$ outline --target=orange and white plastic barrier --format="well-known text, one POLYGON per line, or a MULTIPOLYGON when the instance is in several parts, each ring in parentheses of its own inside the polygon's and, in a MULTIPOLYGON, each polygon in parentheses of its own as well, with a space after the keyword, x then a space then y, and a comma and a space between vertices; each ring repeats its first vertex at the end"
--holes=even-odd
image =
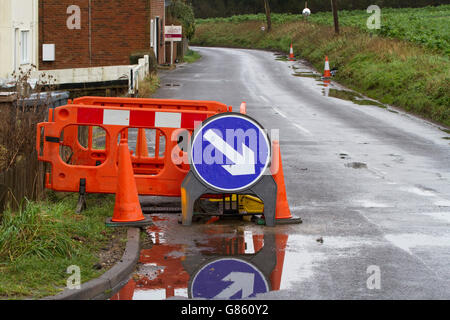
POLYGON ((129 130, 138 130, 135 153, 131 158, 138 193, 144 195, 180 196, 180 185, 189 170, 187 154, 180 146, 180 136, 187 143, 191 133, 202 121, 216 114, 231 111, 231 108, 221 103, 208 101, 167 100, 151 99, 86 97, 74 100, 75 103, 49 110, 49 121, 37 124, 37 137, 36 146, 39 160, 50 164, 50 171, 46 175, 46 187, 55 191, 76 192, 80 190, 81 180, 86 184, 86 193, 115 193, 118 174, 117 162, 119 146, 118 141, 123 138, 129 139, 129 130), (152 147, 153 154, 149 156, 150 147, 145 147, 146 140, 145 134, 149 130, 155 143, 152 147), (87 142, 79 140, 84 130, 87 142))

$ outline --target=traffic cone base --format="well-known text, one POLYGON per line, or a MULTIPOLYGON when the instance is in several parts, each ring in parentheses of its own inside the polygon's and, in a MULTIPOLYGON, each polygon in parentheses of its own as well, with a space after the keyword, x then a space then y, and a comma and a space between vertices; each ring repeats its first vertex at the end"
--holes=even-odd
POLYGON ((112 221, 112 218, 107 218, 105 223, 107 227, 143 227, 152 225, 153 223, 151 219, 151 218, 144 217, 144 220, 131 222, 118 222, 112 221))
POLYGON ((137 226, 150 225, 152 220, 146 218, 143 214, 139 200, 136 183, 133 170, 130 153, 126 139, 122 139, 119 146, 118 177, 117 181, 116 198, 113 216, 112 218, 106 221, 107 226, 137 226))

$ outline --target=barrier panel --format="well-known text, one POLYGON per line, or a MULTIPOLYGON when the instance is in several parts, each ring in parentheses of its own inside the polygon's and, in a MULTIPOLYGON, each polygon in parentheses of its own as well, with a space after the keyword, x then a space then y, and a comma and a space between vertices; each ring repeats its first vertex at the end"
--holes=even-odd
POLYGON ((231 110, 228 106, 219 102, 152 99, 87 97, 76 99, 70 104, 49 111, 49 122, 38 123, 36 147, 38 154, 38 160, 51 163, 51 171, 46 174, 46 187, 55 191, 76 192, 83 191, 89 193, 116 193, 118 150, 120 137, 127 139, 132 153, 131 157, 138 193, 142 195, 180 196, 180 186, 189 169, 187 154, 181 144, 185 139, 189 139, 195 127, 211 116, 231 110))

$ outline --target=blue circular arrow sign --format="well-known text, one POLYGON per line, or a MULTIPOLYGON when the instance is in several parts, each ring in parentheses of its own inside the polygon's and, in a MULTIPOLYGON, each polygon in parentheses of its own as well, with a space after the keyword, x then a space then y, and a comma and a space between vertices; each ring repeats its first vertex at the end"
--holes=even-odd
POLYGON ((257 294, 269 292, 269 288, 268 284, 263 274, 253 265, 243 260, 234 258, 223 258, 209 263, 201 268, 194 277, 191 283, 190 293, 192 298, 217 299, 227 300, 228 299, 245 299, 251 297, 255 297, 257 294))
POLYGON ((259 180, 265 172, 270 163, 271 155, 270 141, 262 126, 250 117, 236 113, 224 113, 210 118, 204 122, 202 126, 195 131, 192 141, 191 156, 191 167, 196 175, 209 186, 219 191, 231 192, 238 191, 248 188, 259 180))

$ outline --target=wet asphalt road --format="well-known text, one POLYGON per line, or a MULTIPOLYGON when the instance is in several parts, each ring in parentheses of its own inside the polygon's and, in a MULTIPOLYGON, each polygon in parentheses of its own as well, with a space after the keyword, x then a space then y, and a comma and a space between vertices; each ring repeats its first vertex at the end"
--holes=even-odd
MULTIPOLYGON (((196 223, 191 227, 180 226, 175 215, 154 216, 155 226, 148 230, 155 246, 141 255, 142 268, 127 289, 135 299, 160 299, 174 296, 189 297, 192 289, 192 277, 210 260, 233 255, 253 260, 268 280, 272 291, 258 296, 270 299, 450 299, 450 150, 448 134, 432 124, 394 109, 363 105, 327 96, 323 83, 312 77, 294 77, 292 72, 311 72, 311 68, 300 62, 279 61, 274 53, 261 51, 215 48, 195 48, 203 57, 197 62, 161 74, 161 86, 154 98, 216 100, 238 108, 242 101, 246 101, 248 113, 268 129, 278 129, 289 203, 293 214, 303 219, 303 224, 268 228, 248 222, 224 221, 208 224, 196 223), (380 270, 380 288, 373 288, 373 270, 380 270)), ((338 84, 332 84, 332 89, 342 89, 338 84)), ((241 293, 237 292, 234 298, 239 298, 241 293)))

